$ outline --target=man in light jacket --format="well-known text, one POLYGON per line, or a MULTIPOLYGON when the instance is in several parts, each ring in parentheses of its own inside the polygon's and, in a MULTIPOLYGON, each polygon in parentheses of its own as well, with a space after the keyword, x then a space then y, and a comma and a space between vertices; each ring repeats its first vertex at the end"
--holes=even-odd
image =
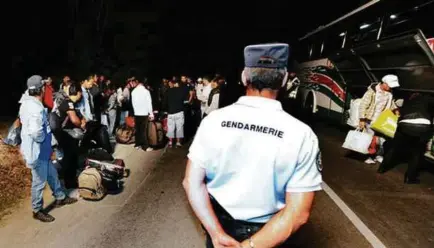
MULTIPOLYGON (((369 127, 377 120, 377 119, 381 114, 384 110, 390 109, 397 113, 398 109, 393 99, 392 89, 400 87, 397 75, 387 75, 382 78, 381 83, 370 85, 362 98, 361 102, 359 106, 359 128, 366 129, 370 133, 374 135, 376 133, 369 127)), ((382 146, 385 140, 382 137, 374 136, 376 143, 378 147, 375 154, 373 154, 364 161, 368 164, 382 163, 383 159, 382 152, 382 146)))
POLYGON ((69 204, 75 203, 77 199, 67 197, 62 189, 56 170, 51 161, 51 156, 52 152, 51 141, 52 137, 50 128, 48 123, 47 112, 42 103, 44 91, 44 84, 41 76, 35 75, 27 79, 28 95, 23 95, 19 112, 19 116, 22 124, 21 137, 22 141, 20 149, 26 163, 27 167, 31 169, 32 175, 32 181, 31 192, 33 215, 34 218, 43 222, 51 222, 55 220, 54 217, 47 213, 43 209, 43 191, 47 182, 51 189, 56 200, 55 206, 58 207, 69 204))
POLYGON ((138 83, 140 82, 134 77, 129 79, 133 88, 131 95, 135 119, 135 126, 136 130, 135 137, 135 145, 136 149, 142 149, 146 151, 151 151, 153 150, 150 146, 149 148, 147 131, 148 129, 148 123, 149 119, 153 121, 154 115, 153 117, 152 99, 149 91, 145 87, 142 83, 138 83))

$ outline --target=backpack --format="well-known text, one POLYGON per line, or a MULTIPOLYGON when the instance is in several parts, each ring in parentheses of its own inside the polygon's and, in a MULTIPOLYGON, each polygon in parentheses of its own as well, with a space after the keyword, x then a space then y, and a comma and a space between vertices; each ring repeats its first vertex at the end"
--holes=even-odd
POLYGON ((106 189, 103 186, 102 181, 102 177, 99 171, 95 168, 88 168, 81 172, 81 173, 78 178, 79 189, 79 193, 82 198, 88 200, 100 200, 104 197, 106 193, 106 189))
POLYGON ((116 142, 120 144, 130 144, 135 143, 135 129, 127 126, 125 125, 123 125, 116 129, 116 142))

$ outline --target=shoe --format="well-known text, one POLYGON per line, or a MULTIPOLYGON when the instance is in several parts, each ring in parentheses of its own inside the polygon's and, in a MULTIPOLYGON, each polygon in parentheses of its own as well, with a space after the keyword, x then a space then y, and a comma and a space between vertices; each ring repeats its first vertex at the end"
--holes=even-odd
POLYGON ((68 197, 66 197, 62 200, 56 200, 55 207, 58 208, 66 205, 70 205, 76 203, 78 200, 76 198, 72 198, 67 196, 68 197))
POLYGON ((148 149, 147 147, 145 151, 148 152, 155 150, 154 149, 150 147, 148 147, 148 149))
POLYGON ((56 219, 54 217, 47 213, 46 213, 42 210, 39 211, 35 213, 34 211, 33 216, 33 218, 37 220, 40 220, 42 222, 47 222, 45 223, 52 222, 56 219))
POLYGON ((178 142, 176 143, 176 147, 180 148, 181 146, 182 148, 182 144, 178 142))
POLYGON ((416 178, 409 178, 407 174, 408 173, 405 173, 404 178, 404 184, 420 184, 420 179, 416 178))
POLYGON ((384 158, 382 157, 384 156, 376 156, 375 161, 379 163, 382 163, 384 158))
POLYGON ((172 148, 173 146, 172 142, 169 142, 167 146, 169 147, 167 148, 172 148))
POLYGON ((376 162, 374 159, 370 158, 366 159, 364 162, 367 164, 375 164, 376 162))
POLYGON ((143 148, 140 146, 137 146, 133 147, 137 150, 139 150, 143 148))

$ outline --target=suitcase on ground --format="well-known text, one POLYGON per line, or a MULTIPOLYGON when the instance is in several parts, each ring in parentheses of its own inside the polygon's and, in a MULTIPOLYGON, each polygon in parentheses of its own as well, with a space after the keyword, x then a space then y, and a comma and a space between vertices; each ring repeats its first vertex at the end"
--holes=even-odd
POLYGON ((122 182, 120 178, 117 176, 110 173, 106 170, 103 170, 99 173, 101 173, 102 179, 102 184, 107 191, 109 192, 116 191, 120 190, 122 186, 122 182))
POLYGON ((148 141, 150 146, 154 148, 160 148, 164 146, 165 144, 165 139, 163 127, 162 123, 158 121, 150 121, 148 125, 148 141))
POLYGON ((106 192, 102 182, 102 176, 99 171, 95 168, 88 168, 81 172, 81 173, 78 178, 78 180, 79 188, 78 188, 80 196, 84 199, 89 200, 100 200, 105 196, 106 192))
POLYGON ((120 144, 131 144, 135 143, 135 129, 127 126, 128 125, 123 125, 116 129, 116 142, 120 144))

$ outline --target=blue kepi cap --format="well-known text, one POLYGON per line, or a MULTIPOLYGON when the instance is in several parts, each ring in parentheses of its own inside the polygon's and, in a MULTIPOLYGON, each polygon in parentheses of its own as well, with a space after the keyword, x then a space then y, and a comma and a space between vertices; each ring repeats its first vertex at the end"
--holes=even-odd
POLYGON ((245 67, 268 68, 286 68, 287 66, 289 54, 289 45, 284 43, 275 43, 273 44, 266 44, 250 45, 244 48, 245 67))

